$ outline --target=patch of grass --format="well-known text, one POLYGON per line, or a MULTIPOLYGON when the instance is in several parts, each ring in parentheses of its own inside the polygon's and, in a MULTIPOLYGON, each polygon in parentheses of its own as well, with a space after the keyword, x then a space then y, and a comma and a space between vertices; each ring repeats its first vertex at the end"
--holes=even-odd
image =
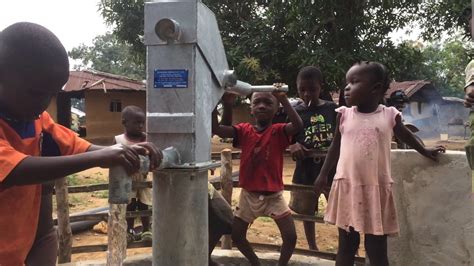
POLYGON ((109 194, 108 190, 103 190, 105 191, 97 191, 93 192, 91 196, 93 197, 100 198, 108 198, 109 194))
POLYGON ((273 219, 269 217, 258 217, 257 220, 258 220, 265 223, 272 222, 273 222, 273 219))
POLYGON ((69 195, 69 204, 76 205, 80 203, 82 203, 83 199, 81 197, 71 194, 73 195, 69 195))
POLYGON ((80 184, 81 183, 79 179, 79 176, 76 174, 71 174, 73 175, 69 175, 66 177, 68 186, 75 186, 80 184))

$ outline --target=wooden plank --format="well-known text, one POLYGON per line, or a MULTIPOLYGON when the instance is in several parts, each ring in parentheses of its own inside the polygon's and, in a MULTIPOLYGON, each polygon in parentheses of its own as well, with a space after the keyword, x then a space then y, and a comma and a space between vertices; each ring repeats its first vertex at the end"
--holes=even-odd
POLYGON ((67 263, 71 262, 72 233, 69 217, 69 209, 68 194, 67 183, 66 178, 60 178, 55 181, 55 189, 57 192, 56 197, 58 232, 58 240, 59 244, 58 255, 58 263, 67 263))
MULTIPOLYGON (((100 220, 107 221, 108 217, 108 213, 97 213, 95 214, 88 214, 72 216, 70 218, 70 222, 87 221, 93 221, 100 220)), ((304 221, 308 221, 320 223, 324 223, 323 217, 319 216, 315 216, 298 214, 292 214, 292 215, 295 220, 304 221)), ((130 212, 130 211, 126 213, 126 218, 134 218, 144 216, 152 216, 152 210, 146 210, 142 211, 134 211, 130 212)), ((54 222, 57 223, 57 221, 55 218, 54 222)))
MULTIPOLYGON (((221 153, 219 152, 212 152, 211 155, 211 159, 214 160, 220 160, 221 156, 221 153)), ((233 159, 240 159, 241 152, 239 151, 231 151, 232 160, 233 159)))
MULTIPOLYGON (((71 193, 82 193, 100 191, 104 190, 108 190, 108 183, 103 183, 99 184, 89 185, 73 186, 69 186, 68 188, 68 192, 71 193)), ((151 188, 152 186, 152 181, 146 181, 144 182, 134 182, 132 183, 132 187, 137 189, 142 188, 151 188)))
MULTIPOLYGON (((222 188, 221 193, 224 199, 231 205, 232 205, 233 180, 232 175, 233 175, 232 170, 232 155, 230 149, 225 149, 221 151, 221 176, 222 178, 220 183, 222 188)), ((221 240, 221 248, 226 249, 232 249, 232 241, 230 235, 224 235, 221 240)))
POLYGON ((110 215, 108 221, 108 242, 107 257, 107 261, 106 265, 109 266, 123 265, 123 261, 125 260, 127 253, 127 233, 126 210, 127 204, 110 204, 109 211, 110 215))
POLYGON ((323 217, 319 216, 306 215, 298 214, 292 214, 292 217, 296 220, 303 221, 307 221, 319 223, 324 223, 324 221, 323 217))

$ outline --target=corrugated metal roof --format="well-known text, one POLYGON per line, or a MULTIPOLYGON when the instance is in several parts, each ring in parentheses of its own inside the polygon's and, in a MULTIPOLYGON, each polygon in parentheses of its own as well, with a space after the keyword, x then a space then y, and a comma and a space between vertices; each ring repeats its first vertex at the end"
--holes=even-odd
POLYGON ((145 84, 143 81, 136 80, 121 76, 92 70, 83 70, 81 71, 70 71, 69 79, 63 89, 64 91, 68 92, 86 90, 103 90, 105 93, 109 90, 117 90, 146 91, 145 84))
POLYGON ((424 80, 413 80, 415 81, 392 82, 390 85, 390 87, 385 96, 385 98, 389 98, 392 93, 399 90, 404 91, 407 96, 411 101, 426 102, 442 102, 442 98, 439 92, 430 81, 424 80))
POLYGON ((390 87, 386 93, 386 98, 387 98, 394 92, 399 90, 404 91, 407 96, 409 98, 415 94, 415 93, 426 85, 431 85, 431 81, 421 80, 416 80, 412 81, 394 82, 390 83, 390 87))

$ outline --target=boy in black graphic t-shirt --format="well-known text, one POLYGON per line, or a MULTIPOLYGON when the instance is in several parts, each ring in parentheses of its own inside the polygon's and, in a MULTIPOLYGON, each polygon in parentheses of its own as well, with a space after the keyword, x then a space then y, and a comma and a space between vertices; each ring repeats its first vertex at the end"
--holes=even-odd
MULTIPOLYGON (((290 151, 294 160, 296 160, 296 167, 294 173, 292 182, 295 184, 308 185, 312 185, 319 173, 324 162, 324 156, 322 156, 328 149, 332 141, 336 124, 336 111, 337 106, 334 102, 325 101, 319 98, 323 81, 322 72, 317 68, 312 66, 308 66, 301 69, 297 78, 297 86, 299 97, 303 100, 296 103, 294 107, 302 119, 304 126, 304 130, 297 135, 295 144, 290 146, 290 151)), ((308 215, 314 215, 317 210, 319 196, 310 191, 291 191, 290 208, 297 213, 308 215)), ((303 222, 306 236, 310 250, 318 250, 315 239, 315 222, 303 222)), ((334 176, 335 168, 330 178, 334 176)), ((328 194, 328 190, 325 194, 327 199, 328 194)))

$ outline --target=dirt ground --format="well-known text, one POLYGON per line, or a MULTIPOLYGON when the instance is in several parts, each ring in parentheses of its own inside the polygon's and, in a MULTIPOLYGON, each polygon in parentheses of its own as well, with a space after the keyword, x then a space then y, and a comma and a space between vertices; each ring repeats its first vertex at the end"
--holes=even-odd
MULTIPOLYGON (((277 227, 273 220, 269 218, 261 217, 254 222, 248 232, 248 239, 252 242, 276 244, 281 244, 281 238, 277 227)), ((107 206, 107 191, 97 191, 99 192, 88 193, 70 194, 70 213, 74 213, 98 207, 107 206)), ((323 224, 316 224, 317 231, 316 235, 318 247, 322 251, 335 253, 337 249, 337 229, 335 226, 323 224)), ((97 168, 93 168, 68 177, 70 185, 94 184, 107 182, 108 170, 97 168)), ((104 234, 99 234, 90 230, 73 236, 73 246, 78 246, 100 244, 107 244, 107 236, 104 234)), ((452 150, 463 150, 464 140, 441 141, 437 140, 425 140, 426 146, 439 145, 443 145, 452 150)), ((106 252, 97 252, 95 253, 88 253, 76 254, 72 256, 72 261, 79 261, 101 259, 106 257, 106 252)), ((295 164, 289 157, 285 157, 283 178, 285 183, 291 183, 292 174, 294 170, 295 164)), ((304 234, 302 222, 296 221, 296 228, 298 237, 297 244, 298 248, 308 248, 304 234)), ((217 152, 225 148, 230 148, 230 144, 221 142, 217 139, 213 139, 213 151, 217 152)), ((127 249, 128 256, 147 253, 151 254, 151 248, 142 248, 138 249, 127 249)), ((240 189, 235 188, 233 192, 233 208, 237 203, 240 189)), ((320 197, 320 208, 323 212, 326 204, 324 197, 320 197)), ((233 160, 233 170, 237 172, 239 164, 239 160, 233 160)), ((209 176, 211 178, 219 175, 219 170, 217 169, 214 174, 209 176)), ((289 201, 289 192, 285 192, 284 195, 287 201, 289 201)), ((366 253, 361 245, 360 256, 366 253)))

